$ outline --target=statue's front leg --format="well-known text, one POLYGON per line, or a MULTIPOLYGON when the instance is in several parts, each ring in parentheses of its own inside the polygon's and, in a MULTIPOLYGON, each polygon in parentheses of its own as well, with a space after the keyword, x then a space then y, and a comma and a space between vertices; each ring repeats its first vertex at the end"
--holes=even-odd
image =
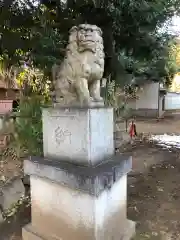
POLYGON ((89 87, 90 95, 93 99, 95 101, 103 101, 103 99, 100 95, 100 89, 101 91, 100 86, 100 80, 95 80, 97 81, 93 81, 90 85, 89 87))
POLYGON ((80 101, 81 105, 90 105, 90 104, 92 101, 92 99, 91 99, 88 87, 88 83, 87 79, 83 78, 79 78, 76 82, 76 89, 79 101, 80 101))

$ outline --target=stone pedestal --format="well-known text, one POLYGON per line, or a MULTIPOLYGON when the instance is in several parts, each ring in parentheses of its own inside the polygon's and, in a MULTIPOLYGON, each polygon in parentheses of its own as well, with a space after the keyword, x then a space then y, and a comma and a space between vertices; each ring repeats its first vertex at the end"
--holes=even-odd
POLYGON ((23 229, 23 240, 91 240, 129 240, 135 233, 135 223, 127 219, 126 213, 127 207, 127 174, 131 169, 132 162, 131 157, 119 154, 114 155, 113 136, 113 113, 112 109, 100 108, 98 109, 47 109, 43 111, 44 154, 44 158, 33 157, 24 163, 24 169, 25 173, 30 175, 32 212, 32 222, 23 229))
POLYGON ((94 165, 102 161, 104 157, 112 156, 114 154, 113 127, 113 108, 94 108, 90 109, 86 108, 49 108, 47 109, 43 109, 43 136, 44 156, 52 159, 56 159, 59 161, 71 161, 74 163, 79 163, 85 165, 94 165))

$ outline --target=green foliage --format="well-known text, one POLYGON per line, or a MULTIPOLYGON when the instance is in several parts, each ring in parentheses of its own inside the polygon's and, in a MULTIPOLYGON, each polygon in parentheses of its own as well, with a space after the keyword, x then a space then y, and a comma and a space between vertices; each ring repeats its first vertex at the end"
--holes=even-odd
POLYGON ((12 67, 14 66, 8 67, 7 67, 5 62, 4 60, 0 60, 0 78, 1 82, 6 83, 4 84, 10 88, 13 87, 17 86, 16 85, 16 79, 15 81, 16 75, 16 69, 12 67))
POLYGON ((16 115, 16 119, 15 122, 12 122, 12 115, 7 115, 4 120, 5 124, 4 125, 3 132, 9 136, 10 140, 6 146, 1 153, 1 156, 3 159, 18 160, 25 157, 34 155, 43 156, 43 146, 42 125, 41 108, 44 104, 44 100, 42 96, 39 96, 35 94, 31 97, 23 96, 20 100, 19 111, 16 115))
POLYGON ((176 57, 172 50, 172 49, 174 45, 173 40, 169 41, 170 40, 166 41, 161 49, 161 52, 159 49, 159 54, 161 54, 153 58, 151 62, 142 62, 136 65, 138 66, 139 64, 139 68, 136 70, 135 79, 134 83, 139 85, 143 84, 146 80, 150 80, 158 82, 161 82, 168 86, 171 85, 171 82, 175 74, 177 73, 178 69, 178 65, 176 61, 176 57))
MULTIPOLYGON (((165 70, 165 64, 163 64, 164 54, 165 54, 164 50, 167 46, 169 37, 168 35, 158 31, 166 21, 170 19, 174 14, 176 8, 176 13, 178 14, 180 4, 177 0, 169 1, 162 0, 160 1, 134 1, 130 0, 118 1, 105 0, 101 1, 94 0, 82 1, 78 1, 68 0, 66 6, 60 5, 57 0, 51 5, 49 0, 43 2, 50 3, 46 5, 48 10, 55 10, 54 20, 61 29, 61 34, 64 34, 72 25, 86 22, 100 26, 102 28, 104 41, 106 58, 105 59, 105 77, 111 76, 112 79, 115 79, 116 83, 123 85, 128 82, 134 77, 146 75, 149 65, 158 63, 161 71, 165 70), (61 18, 63 13, 64 18, 61 18)), ((158 75, 157 77, 159 81, 163 80, 158 75)), ((153 72, 151 71, 151 76, 153 72)))
POLYGON ((42 128, 41 111, 41 107, 43 103, 43 98, 35 95, 34 95, 30 97, 22 97, 20 101, 19 109, 19 113, 17 115, 17 120, 15 124, 15 138, 18 142, 23 150, 25 152, 29 155, 42 155, 43 150, 42 147, 43 146, 42 141, 42 128))
MULTIPOLYGON (((16 120, 13 124, 9 124, 7 120, 13 116, 6 116, 5 121, 8 124, 5 132, 11 136, 11 140, 8 145, 3 154, 4 158, 5 157, 17 158, 32 155, 43 155, 42 128, 42 107, 46 107, 46 106, 51 104, 51 100, 49 91, 49 86, 50 82, 48 78, 44 76, 43 72, 36 68, 25 67, 20 69, 17 76, 17 81, 19 85, 22 88, 21 93, 18 110, 16 114, 16 120)), ((3 73, 7 72, 4 68, 3 73)))
POLYGON ((32 68, 26 67, 19 74, 17 79, 19 83, 23 88, 22 95, 20 99, 19 110, 17 114, 17 120, 15 124, 15 134, 17 141, 20 145, 23 150, 29 155, 42 155, 43 151, 42 146, 43 146, 42 139, 42 112, 41 108, 51 103, 49 86, 50 82, 48 78, 44 76, 43 72, 36 68, 32 68))
POLYGON ((172 61, 176 63, 177 71, 180 72, 180 40, 179 38, 175 38, 174 41, 173 40, 170 47, 171 47, 170 51, 171 49, 170 54, 172 60, 174 60, 172 61))
POLYGON ((30 57, 36 67, 43 69, 47 75, 51 75, 51 68, 54 63, 59 63, 57 62, 63 59, 61 58, 65 56, 64 55, 65 50, 64 50, 66 43, 63 39, 63 38, 58 28, 57 28, 53 18, 52 19, 53 12, 48 10, 45 6, 41 5, 39 9, 37 9, 36 18, 36 23, 32 28, 32 49, 30 55, 30 57))
POLYGON ((133 98, 135 97, 134 92, 132 93, 128 93, 130 92, 126 90, 128 89, 124 89, 123 91, 119 88, 117 87, 115 81, 110 81, 110 77, 107 82, 104 94, 104 98, 105 104, 106 106, 110 106, 114 108, 115 117, 119 118, 120 117, 126 119, 128 119, 131 115, 131 110, 128 106, 127 101, 129 98, 133 98))
POLYGON ((25 68, 21 68, 23 69, 18 73, 17 78, 17 83, 21 86, 23 95, 29 96, 33 93, 35 93, 38 95, 39 95, 43 96, 46 101, 50 101, 50 92, 51 82, 48 77, 44 75, 44 74, 40 69, 26 66, 25 68))

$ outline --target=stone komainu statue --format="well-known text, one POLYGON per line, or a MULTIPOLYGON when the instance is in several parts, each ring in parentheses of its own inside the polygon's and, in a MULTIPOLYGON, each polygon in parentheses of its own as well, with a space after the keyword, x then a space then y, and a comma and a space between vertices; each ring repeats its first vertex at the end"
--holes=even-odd
POLYGON ((72 27, 70 31, 69 37, 69 41, 67 46, 65 59, 60 66, 54 65, 52 70, 53 76, 54 94, 56 103, 62 103, 62 105, 73 105, 77 103, 83 105, 91 106, 91 104, 96 105, 103 105, 103 100, 100 94, 100 82, 103 76, 104 68, 104 49, 103 45, 102 32, 100 28, 94 25, 84 24, 80 24, 82 25, 72 27))

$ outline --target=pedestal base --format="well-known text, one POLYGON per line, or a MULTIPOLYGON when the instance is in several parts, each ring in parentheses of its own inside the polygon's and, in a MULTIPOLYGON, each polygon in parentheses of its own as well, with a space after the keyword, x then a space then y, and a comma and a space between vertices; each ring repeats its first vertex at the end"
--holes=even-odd
POLYGON ((132 161, 131 157, 120 155, 111 156, 111 159, 106 159, 100 164, 96 166, 81 166, 66 162, 60 162, 52 160, 36 158, 25 161, 24 168, 25 173, 30 175, 32 216, 32 221, 31 225, 24 228, 23 233, 23 240, 29 240, 33 239, 42 240, 81 240, 129 240, 135 232, 135 225, 132 221, 128 221, 126 212, 127 208, 127 174, 131 169, 132 161))
MULTIPOLYGON (((23 240, 64 240, 63 238, 51 237, 48 236, 47 238, 41 234, 36 231, 32 226, 31 223, 23 228, 22 233, 23 240)), ((127 225, 122 234, 113 239, 116 240, 130 240, 135 234, 135 222, 131 221, 132 220, 127 220, 127 225)), ((72 240, 80 240, 74 238, 72 240)), ((103 239, 106 240, 106 238, 103 239)), ((109 240, 108 237, 107 240, 109 240)), ((70 240, 72 239, 68 239, 70 240)))

